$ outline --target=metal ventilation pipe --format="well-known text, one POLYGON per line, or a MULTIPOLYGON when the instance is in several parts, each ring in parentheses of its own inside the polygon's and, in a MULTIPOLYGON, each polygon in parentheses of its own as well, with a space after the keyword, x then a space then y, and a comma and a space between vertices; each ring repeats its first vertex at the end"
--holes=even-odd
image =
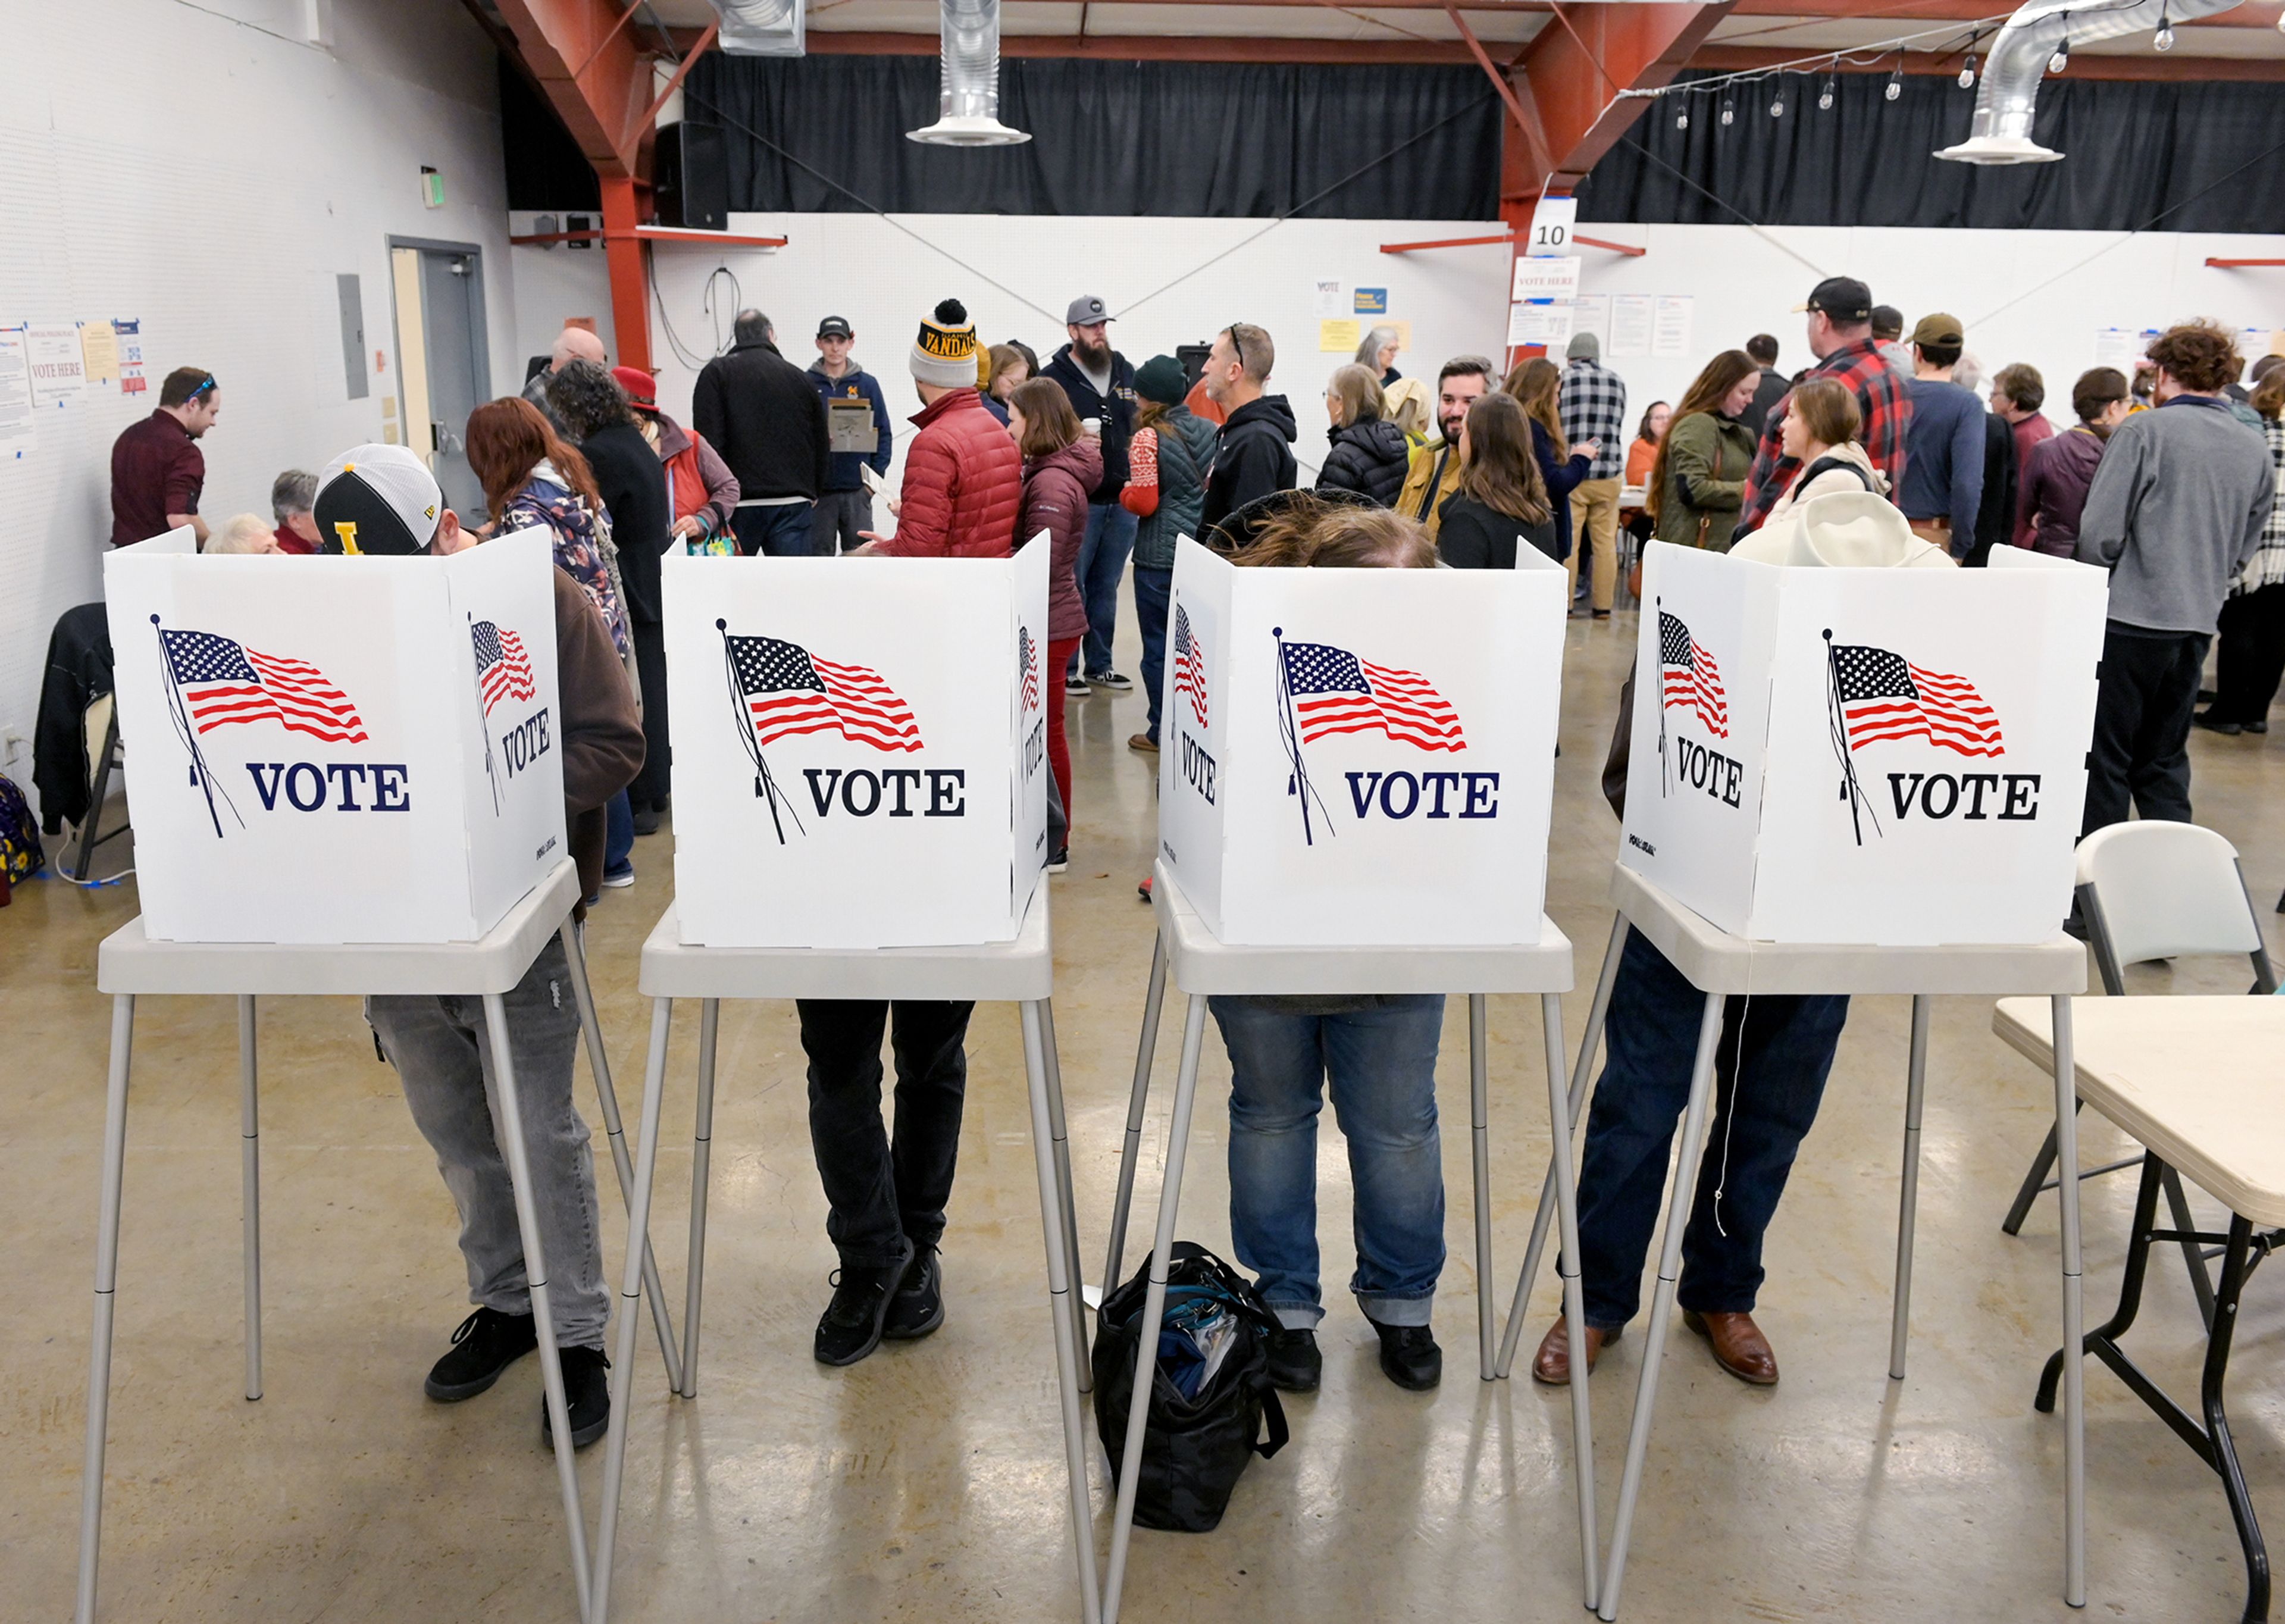
POLYGON ((2014 13, 1993 43, 1979 90, 1968 140, 1935 153, 1938 158, 1981 165, 2001 165, 2055 161, 2064 154, 2039 146, 2031 137, 2037 89, 2056 50, 2194 20, 2234 9, 2242 0, 2140 0, 2121 6, 2116 0, 2031 0, 2014 13))
POLYGON ((908 132, 907 138, 916 142, 958 146, 986 146, 1029 142, 1031 135, 1003 126, 998 119, 1000 12, 999 0, 940 0, 941 66, 939 121, 931 126, 908 132))
POLYGON ((720 20, 718 44, 727 54, 801 56, 805 50, 805 9, 802 0, 710 0, 720 20))

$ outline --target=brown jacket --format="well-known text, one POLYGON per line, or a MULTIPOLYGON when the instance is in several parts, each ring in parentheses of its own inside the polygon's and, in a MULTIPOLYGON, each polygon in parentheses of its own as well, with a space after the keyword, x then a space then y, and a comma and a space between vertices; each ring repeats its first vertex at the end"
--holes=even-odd
POLYGON ((581 898, 595 895, 601 883, 607 834, 605 806, 634 780, 645 758, 644 735, 624 665, 591 599, 560 566, 553 570, 557 647, 560 717, 567 835, 579 875, 581 898))

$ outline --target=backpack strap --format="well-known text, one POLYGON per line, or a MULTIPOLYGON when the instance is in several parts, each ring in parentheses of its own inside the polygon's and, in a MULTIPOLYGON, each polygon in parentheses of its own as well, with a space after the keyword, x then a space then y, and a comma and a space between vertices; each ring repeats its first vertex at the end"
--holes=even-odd
POLYGON ((1826 471, 1844 470, 1857 478, 1868 491, 1877 490, 1874 483, 1861 467, 1849 460, 1829 456, 1818 458, 1803 471, 1801 481, 1804 486, 1826 471))

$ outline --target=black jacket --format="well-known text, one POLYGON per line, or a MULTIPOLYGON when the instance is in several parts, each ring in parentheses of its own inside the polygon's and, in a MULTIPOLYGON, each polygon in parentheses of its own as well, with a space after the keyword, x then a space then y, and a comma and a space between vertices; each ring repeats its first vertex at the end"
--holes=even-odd
POLYGON ((1789 392, 1792 386, 1783 375, 1770 367, 1761 370, 1754 397, 1737 420, 1747 425, 1757 442, 1763 431, 1769 412, 1789 392))
POLYGON ((1062 386, 1079 419, 1099 418, 1104 471, 1101 481, 1088 497, 1092 506, 1117 502, 1129 477, 1129 447, 1137 398, 1134 386, 1134 370, 1125 357, 1114 350, 1111 354, 1110 398, 1106 401, 1072 355, 1072 347, 1067 343, 1055 354, 1041 373, 1062 386))
POLYGON ((98 602, 75 607, 59 616, 52 631, 35 724, 33 780, 39 795, 43 832, 59 835, 66 820, 75 824, 85 821, 91 794, 91 766, 85 741, 84 712, 96 697, 114 692, 114 659, 105 604, 98 602))
POLYGON ((1403 433, 1394 422, 1382 419, 1331 429, 1329 437, 1331 448, 1318 476, 1316 489, 1339 488, 1355 490, 1382 507, 1392 507, 1402 490, 1411 446, 1403 433))
POLYGON ((1237 408, 1221 427, 1206 482, 1206 493, 1199 525, 1208 531, 1250 501, 1296 485, 1297 464, 1291 446, 1297 435, 1296 419, 1283 396, 1265 396, 1237 408))
POLYGON ((2013 428, 1997 413, 1985 413, 1985 470, 1974 547, 1968 555, 1972 563, 1986 563, 1992 546, 2010 544, 2017 512, 2020 477, 2013 428))
POLYGON ((1454 569, 1513 569, 1517 562, 1519 537, 1527 541, 1551 559, 1561 560, 1553 514, 1535 524, 1512 518, 1465 495, 1455 493, 1442 504, 1436 543, 1440 560, 1454 569))
MULTIPOLYGON (((609 517, 631 620, 654 625, 662 621, 659 559, 669 543, 671 518, 663 465, 639 429, 630 421, 604 428, 580 444, 578 448, 590 463, 609 517)), ((805 381, 803 387, 813 404, 818 398, 805 381)))
POLYGON ((742 499, 803 496, 814 500, 826 488, 830 467, 826 405, 807 374, 783 358, 772 343, 741 343, 702 368, 694 388, 692 424, 722 457, 739 482, 742 499))

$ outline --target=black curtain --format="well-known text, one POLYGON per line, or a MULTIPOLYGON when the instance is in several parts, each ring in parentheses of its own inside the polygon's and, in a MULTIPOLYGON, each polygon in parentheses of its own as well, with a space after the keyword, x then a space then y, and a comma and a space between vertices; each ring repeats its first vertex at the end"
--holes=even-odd
POLYGON ((2130 231, 2153 223, 2164 231, 2270 231, 2285 215, 2285 87, 2260 82, 2046 82, 2039 90, 2034 138, 2067 156, 2062 162, 1989 169, 1935 159, 1933 152, 1967 139, 1976 93, 1947 77, 1907 75, 1892 103, 1884 75, 1841 75, 1833 82, 1834 106, 1818 108, 1824 76, 1794 75, 1658 100, 1577 189, 1581 221, 1732 224, 1741 216, 1758 224, 2130 231), (1725 96, 1734 122, 1720 122, 1725 96), (1769 112, 1781 95, 1783 116, 1769 112))
POLYGON ((818 56, 794 59, 712 55, 698 62, 686 88, 686 119, 726 129, 731 209, 751 211, 860 211, 1266 217, 1297 210, 1304 217, 1494 220, 1497 216, 1502 106, 1474 67, 1238 65, 1030 59, 1002 60, 1001 120, 1034 137, 1020 146, 960 150, 914 144, 905 134, 937 120, 940 74, 935 57, 818 56), (856 194, 836 191, 785 153, 856 194))
POLYGON ((540 211, 600 208, 600 186, 593 168, 547 101, 502 52, 499 61, 499 96, 508 208, 540 211))

